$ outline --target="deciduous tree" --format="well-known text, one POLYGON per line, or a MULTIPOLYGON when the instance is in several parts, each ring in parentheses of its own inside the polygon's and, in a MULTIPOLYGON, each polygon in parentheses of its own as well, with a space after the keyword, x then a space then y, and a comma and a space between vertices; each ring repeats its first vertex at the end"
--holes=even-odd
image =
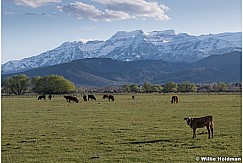
POLYGON ((29 77, 24 74, 19 74, 21 75, 16 75, 11 77, 7 77, 7 78, 3 80, 2 85, 6 89, 10 90, 10 92, 15 94, 16 95, 23 95, 28 89, 30 84, 30 80, 29 77))
POLYGON ((50 76, 40 77, 36 77, 32 78, 33 89, 36 93, 51 94, 55 94, 66 93, 76 91, 76 88, 74 84, 70 81, 66 79, 62 76, 54 75, 48 75, 50 76))
POLYGON ((167 83, 166 82, 166 86, 165 84, 163 91, 164 89, 164 92, 177 92, 178 86, 177 84, 171 81, 167 83))
POLYGON ((179 88, 179 91, 182 92, 195 92, 197 88, 196 88, 195 84, 188 82, 190 81, 186 81, 182 83, 181 84, 179 88))

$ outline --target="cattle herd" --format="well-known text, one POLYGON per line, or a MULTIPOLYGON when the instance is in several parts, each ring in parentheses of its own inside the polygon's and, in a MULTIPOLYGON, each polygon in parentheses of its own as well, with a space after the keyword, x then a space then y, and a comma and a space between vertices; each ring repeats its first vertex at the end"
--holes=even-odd
MULTIPOLYGON (((74 104, 74 102, 78 103, 79 101, 77 97, 76 96, 66 95, 64 96, 63 96, 66 100, 66 101, 70 103, 73 102, 74 104)), ((84 102, 91 101, 89 100, 93 101, 92 100, 96 101, 96 97, 93 95, 87 95, 89 96, 83 95, 83 98, 84 102)), ((115 101, 115 99, 113 95, 107 95, 107 94, 103 96, 103 99, 107 99, 106 98, 110 101, 115 101)), ((38 95, 38 100, 43 100, 41 99, 45 100, 46 99, 46 95, 40 95, 39 97, 38 95)), ((53 95, 48 95, 49 100, 51 100, 53 97, 53 95)))
MULTIPOLYGON (((198 128, 202 128, 206 127, 208 132, 208 137, 210 140, 210 131, 213 139, 213 118, 210 114, 210 116, 207 116, 198 118, 194 118, 188 117, 183 119, 186 120, 188 126, 189 125, 193 131, 193 137, 191 138, 195 138, 196 136, 196 129, 198 128)), ((71 103, 71 102, 75 103, 74 102, 78 103, 79 101, 77 97, 76 96, 66 95, 63 97, 65 98, 67 102, 71 103)), ((84 102, 95 100, 96 102, 96 97, 93 95, 88 95, 88 97, 85 95, 83 95, 83 98, 84 102)), ((171 104, 176 104, 179 102, 179 98, 177 95, 173 95, 171 98, 171 104)), ((110 101, 115 101, 115 99, 113 95, 104 94, 102 98, 104 99, 108 99, 110 101)), ((38 95, 38 100, 46 99, 46 95, 40 95, 39 97, 38 95)), ((48 99, 51 100, 53 97, 53 95, 48 95, 48 99)), ((133 94, 132 99, 135 99, 135 97, 133 94)))

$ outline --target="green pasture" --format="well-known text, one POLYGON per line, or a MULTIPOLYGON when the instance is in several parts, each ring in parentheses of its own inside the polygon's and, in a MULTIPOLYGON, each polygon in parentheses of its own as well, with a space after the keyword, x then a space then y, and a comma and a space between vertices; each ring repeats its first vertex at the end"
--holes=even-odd
POLYGON ((237 95, 183 94, 179 95, 179 104, 170 104, 171 94, 136 94, 134 99, 131 98, 132 94, 115 95, 115 102, 102 99, 102 94, 96 94, 97 101, 83 102, 79 96, 80 103, 69 103, 61 96, 56 96, 51 100, 37 100, 37 97, 23 98, 18 98, 14 97, 1 99, 1 148, 2 162, 6 163, 33 162, 43 163, 82 162, 140 162, 195 162, 196 156, 223 157, 241 157, 242 153, 242 98, 241 94, 237 95), (205 116, 212 115, 214 122, 214 139, 208 139, 207 134, 200 134, 207 131, 206 128, 198 129, 196 138, 192 140, 192 131, 183 118, 188 116, 195 117, 205 116))

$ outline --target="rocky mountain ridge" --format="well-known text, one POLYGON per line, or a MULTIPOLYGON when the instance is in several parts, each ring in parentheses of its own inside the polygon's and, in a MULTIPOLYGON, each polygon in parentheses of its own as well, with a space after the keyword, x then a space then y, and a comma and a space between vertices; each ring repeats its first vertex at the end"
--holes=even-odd
POLYGON ((80 59, 89 58, 109 58, 121 61, 152 60, 162 60, 172 62, 186 62, 191 63, 212 55, 216 55, 220 54, 229 53, 233 51, 242 51, 242 32, 230 33, 226 33, 214 34, 195 36, 184 33, 176 34, 174 30, 146 32, 142 30, 136 30, 130 32, 120 31, 115 34, 109 39, 105 41, 89 41, 85 43, 80 41, 66 42, 54 49, 40 54, 36 56, 34 56, 20 60, 10 61, 1 65, 3 75, 4 74, 29 70, 35 68, 60 64, 80 59))

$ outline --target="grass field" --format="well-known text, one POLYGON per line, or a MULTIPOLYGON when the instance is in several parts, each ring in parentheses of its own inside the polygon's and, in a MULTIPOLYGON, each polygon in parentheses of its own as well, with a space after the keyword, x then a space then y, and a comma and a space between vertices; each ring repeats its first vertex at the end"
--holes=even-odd
POLYGON ((2 150, 2 162, 18 163, 21 162, 39 162, 43 163, 56 162, 195 162, 196 156, 223 157, 241 157, 242 153, 242 95, 209 95, 185 94, 179 95, 179 104, 170 104, 171 94, 139 94, 133 99, 128 95, 115 95, 115 101, 111 102, 102 99, 102 95, 96 95, 97 101, 93 101, 76 103, 67 103, 64 98, 55 96, 52 100, 37 100, 37 98, 2 98, 2 140, 1 144, 2 150), (192 140, 192 131, 183 118, 188 116, 193 117, 205 116, 212 115, 214 119, 214 139, 208 139, 206 134, 198 134, 207 131, 206 128, 198 129, 196 138, 192 140))

